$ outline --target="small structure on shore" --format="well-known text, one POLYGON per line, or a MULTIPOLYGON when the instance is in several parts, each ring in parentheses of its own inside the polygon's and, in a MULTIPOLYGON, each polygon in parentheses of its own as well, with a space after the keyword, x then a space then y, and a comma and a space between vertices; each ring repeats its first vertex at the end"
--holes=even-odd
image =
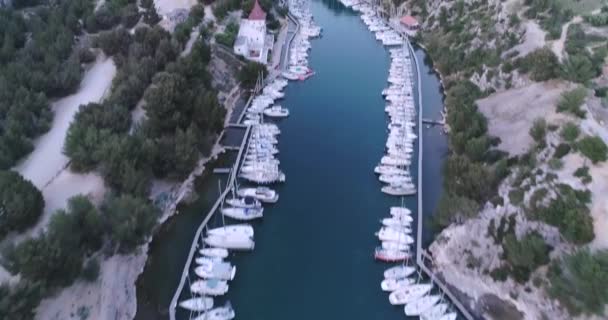
POLYGON ((266 14, 259 4, 258 0, 255 0, 253 8, 247 19, 242 19, 240 23, 240 27, 234 46, 234 51, 236 54, 244 56, 246 59, 266 64, 268 59, 268 52, 273 43, 268 44, 267 41, 266 14))
POLYGON ((420 25, 417 19, 410 15, 405 15, 400 19, 400 23, 405 29, 406 33, 408 33, 408 35, 415 35, 420 28, 420 25))

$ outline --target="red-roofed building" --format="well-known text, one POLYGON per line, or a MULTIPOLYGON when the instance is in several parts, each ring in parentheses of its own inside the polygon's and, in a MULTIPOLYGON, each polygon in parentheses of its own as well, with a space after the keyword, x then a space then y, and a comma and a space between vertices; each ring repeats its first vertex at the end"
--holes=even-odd
POLYGON ((410 31, 414 31, 419 29, 420 27, 420 25, 418 21, 413 16, 407 15, 405 16, 404 16, 400 19, 400 23, 404 26, 410 31))
POLYGON ((273 40, 267 40, 266 18, 266 14, 257 0, 255 0, 253 7, 247 19, 241 19, 238 35, 233 48, 235 53, 243 56, 249 60, 256 61, 265 64, 267 63, 268 53, 273 43, 273 40))
POLYGON ((249 15, 248 19, 251 20, 265 20, 266 18, 266 14, 259 4, 258 0, 255 0, 253 8, 249 15))

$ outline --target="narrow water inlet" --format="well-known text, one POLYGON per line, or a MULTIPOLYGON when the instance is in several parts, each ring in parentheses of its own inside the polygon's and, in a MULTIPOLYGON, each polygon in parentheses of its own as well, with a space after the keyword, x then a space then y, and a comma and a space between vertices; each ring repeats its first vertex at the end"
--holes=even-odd
MULTIPOLYGON (((278 123, 282 131, 278 147, 282 170, 287 174, 287 182, 277 188, 281 196, 277 204, 266 207, 264 220, 254 224, 256 229, 256 249, 251 253, 231 255, 229 260, 237 266, 237 274, 226 297, 233 303, 238 319, 404 319, 403 310, 390 305, 386 294, 380 290, 379 285, 385 265, 373 261, 373 249, 378 244, 374 234, 379 228, 379 220, 387 215, 389 206, 399 204, 400 200, 382 194, 373 169, 384 152, 387 119, 384 110, 385 103, 380 94, 386 84, 389 62, 388 52, 367 29, 356 14, 333 0, 311 2, 311 9, 318 25, 323 26, 323 37, 313 41, 309 64, 316 72, 315 76, 304 82, 290 83, 285 92, 287 97, 280 103, 290 109, 290 117, 278 123)), ((166 319, 169 303, 179 279, 195 230, 217 195, 217 176, 205 176, 198 187, 201 199, 192 205, 180 207, 180 214, 171 219, 157 236, 151 246, 149 262, 138 283, 138 319, 166 319)), ((424 128, 424 216, 431 215, 441 191, 441 165, 447 150, 446 137, 440 133, 440 128, 424 128)), ((436 118, 442 107, 442 95, 438 78, 427 65, 421 65, 422 91, 424 102, 423 117, 436 118)), ((407 199, 406 205, 414 210, 417 206, 415 196, 407 199)), ((426 61, 424 51, 416 50, 420 62, 426 61)), ((412 175, 417 178, 416 164, 412 164, 412 175)))

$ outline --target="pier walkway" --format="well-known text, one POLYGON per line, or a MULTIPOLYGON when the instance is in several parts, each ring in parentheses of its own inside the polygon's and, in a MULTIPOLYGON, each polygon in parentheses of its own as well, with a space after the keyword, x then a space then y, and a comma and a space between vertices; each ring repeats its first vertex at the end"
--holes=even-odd
POLYGON ((420 270, 430 278, 450 300, 453 304, 467 320, 473 320, 474 318, 469 311, 456 297, 451 291, 446 283, 435 274, 428 266, 426 262, 432 263, 432 257, 427 254, 426 250, 422 248, 423 219, 423 185, 422 181, 423 159, 423 145, 422 124, 424 121, 422 117, 423 100, 422 95, 422 87, 419 63, 412 46, 406 35, 405 39, 416 67, 418 94, 419 116, 418 135, 419 139, 418 162, 418 205, 416 249, 416 263, 420 270))
POLYGON ((188 257, 182 273, 182 276, 169 307, 169 312, 170 320, 176 320, 176 309, 179 298, 189 277, 191 266, 194 260, 194 256, 199 246, 199 242, 202 237, 202 233, 208 222, 216 211, 217 211, 223 200, 229 193, 236 177, 246 145, 249 140, 248 138, 250 133, 251 127, 247 127, 245 135, 242 141, 241 145, 235 164, 230 172, 227 184, 224 190, 208 213, 203 221, 198 228, 194 237, 192 243, 188 257))

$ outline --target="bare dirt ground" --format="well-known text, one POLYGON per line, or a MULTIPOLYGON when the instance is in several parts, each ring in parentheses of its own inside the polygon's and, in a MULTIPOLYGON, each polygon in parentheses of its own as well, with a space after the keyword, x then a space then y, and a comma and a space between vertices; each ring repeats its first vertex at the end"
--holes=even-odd
POLYGON ((189 9, 196 4, 197 4, 197 0, 155 0, 154 2, 158 12, 161 15, 166 15, 177 9, 189 9))
POLYGON ((107 319, 120 320, 129 320, 134 318, 136 311, 136 304, 135 281, 145 266, 147 245, 140 248, 140 253, 126 256, 116 255, 102 262, 98 280, 91 283, 79 280, 71 286, 63 289, 56 295, 42 301, 37 310, 36 320, 78 320, 82 319, 103 320, 107 319))
POLYGON ((563 82, 552 81, 543 83, 533 83, 527 86, 498 93, 477 101, 480 110, 488 120, 489 134, 500 137, 502 141, 498 148, 508 152, 512 155, 524 154, 528 149, 532 141, 528 131, 536 118, 544 118, 549 123, 564 119, 564 115, 555 113, 555 106, 562 92, 568 89, 569 85, 563 82))
POLYGON ((540 26, 534 21, 526 21, 524 24, 525 32, 523 40, 525 40, 505 53, 511 52, 516 50, 518 52, 518 56, 524 56, 531 52, 544 46, 545 46, 545 42, 546 32, 540 28, 540 26))

